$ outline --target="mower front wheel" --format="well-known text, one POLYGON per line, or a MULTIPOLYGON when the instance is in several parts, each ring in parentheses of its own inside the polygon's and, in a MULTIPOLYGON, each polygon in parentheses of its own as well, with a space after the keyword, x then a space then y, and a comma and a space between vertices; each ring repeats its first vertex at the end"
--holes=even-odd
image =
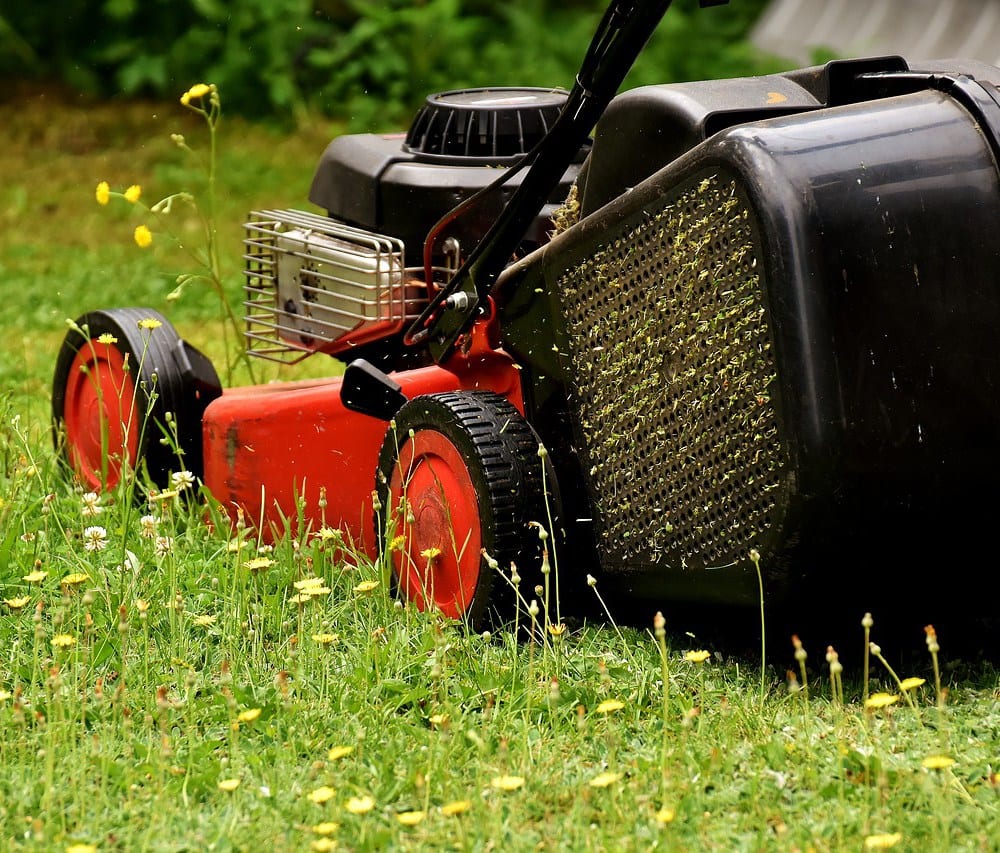
POLYGON ((52 404, 54 439, 67 465, 84 487, 96 491, 114 488, 126 472, 144 465, 151 480, 160 487, 168 485, 170 471, 185 469, 200 477, 202 466, 201 418, 207 404, 222 392, 218 376, 208 359, 182 339, 164 316, 149 308, 123 308, 94 311, 82 316, 71 326, 58 353, 53 383, 52 404))
POLYGON ((488 566, 487 554, 509 578, 511 563, 516 563, 526 589, 532 589, 542 547, 529 522, 545 522, 546 512, 538 438, 521 414, 505 399, 492 392, 450 392, 413 398, 399 410, 381 448, 376 488, 383 511, 376 519, 378 541, 392 563, 394 592, 426 609, 432 605, 449 617, 465 619, 474 629, 512 616, 516 598, 508 581, 488 566))

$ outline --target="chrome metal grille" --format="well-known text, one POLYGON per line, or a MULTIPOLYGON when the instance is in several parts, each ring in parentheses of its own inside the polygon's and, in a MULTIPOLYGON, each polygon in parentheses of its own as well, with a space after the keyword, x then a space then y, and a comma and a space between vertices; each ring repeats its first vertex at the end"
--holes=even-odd
POLYGON ((424 289, 407 287, 403 265, 404 247, 400 240, 357 229, 322 216, 294 210, 254 211, 245 226, 245 302, 246 336, 251 354, 277 361, 294 361, 372 323, 403 324, 416 318, 425 303, 424 289))
POLYGON ((751 212, 732 181, 711 175, 678 189, 672 198, 631 218, 629 225, 609 235, 602 249, 562 275, 559 286, 569 340, 573 401, 585 442, 584 452, 600 547, 606 558, 621 566, 639 560, 681 568, 716 565, 743 555, 771 525, 780 500, 786 461, 772 399, 775 383, 773 344, 762 297, 761 266, 751 212))

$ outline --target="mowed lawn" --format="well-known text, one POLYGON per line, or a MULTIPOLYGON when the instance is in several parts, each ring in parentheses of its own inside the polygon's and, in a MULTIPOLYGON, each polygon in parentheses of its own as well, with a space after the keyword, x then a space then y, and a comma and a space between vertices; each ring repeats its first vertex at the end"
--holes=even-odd
MULTIPOLYGON (((107 495, 92 495, 65 479, 55 459, 48 426, 51 371, 68 319, 98 307, 145 306, 164 312, 192 343, 223 362, 220 309, 212 294, 191 289, 175 304, 164 301, 193 260, 155 227, 149 248, 135 245, 136 210, 124 202, 98 206, 94 188, 102 179, 118 192, 136 183, 150 202, 183 189, 203 197, 205 181, 196 161, 169 138, 179 132, 196 154, 205 150, 204 129, 179 103, 94 103, 39 88, 7 93, 0 107, 0 773, 0 848, 14 850, 372 850, 384 848, 486 850, 1000 850, 1000 687, 992 665, 955 660, 943 635, 895 675, 874 655, 864 676, 864 602, 842 617, 850 640, 842 686, 825 638, 797 625, 804 644, 798 655, 790 637, 772 638, 769 666, 752 652, 735 656, 685 632, 684 608, 663 601, 664 624, 623 628, 606 618, 574 619, 552 595, 523 591, 538 609, 521 608, 518 635, 507 625, 484 634, 391 600, 382 566, 346 548, 338 531, 319 527, 266 543, 251 527, 230 523, 217 505, 185 480, 136 503, 129 484, 107 495)), ((223 119, 220 140, 219 224, 230 298, 239 300, 241 222, 256 207, 304 207, 313 166, 336 127, 321 119, 292 133, 223 119)), ((601 613, 600 589, 561 563, 560 580, 592 597, 591 613, 601 613)), ((201 240, 197 218, 178 214, 174 231, 189 248, 201 240)), ((312 360, 296 371, 266 373, 267 379, 322 375, 334 365, 312 360)), ((895 657, 876 613, 870 636, 895 657)), ((751 620, 741 647, 756 648, 761 628, 751 620)))

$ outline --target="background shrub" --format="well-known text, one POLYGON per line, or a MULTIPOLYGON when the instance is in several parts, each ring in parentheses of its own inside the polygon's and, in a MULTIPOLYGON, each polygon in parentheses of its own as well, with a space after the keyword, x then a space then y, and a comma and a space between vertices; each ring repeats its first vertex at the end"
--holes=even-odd
MULTIPOLYGON (((200 79, 216 82, 225 93, 227 108, 251 117, 293 118, 308 108, 346 119, 356 128, 393 125, 406 118, 429 92, 469 85, 570 85, 583 52, 605 6, 605 0, 586 0, 497 3, 487 0, 239 0, 62 0, 56 15, 48 4, 18 3, 0 14, 0 75, 57 79, 80 91, 104 97, 120 94, 172 97, 200 79)), ((724 7, 698 10, 696 0, 679 0, 669 12, 631 76, 630 85, 761 72, 776 67, 773 60, 759 56, 744 39, 767 0, 743 0, 724 7)))

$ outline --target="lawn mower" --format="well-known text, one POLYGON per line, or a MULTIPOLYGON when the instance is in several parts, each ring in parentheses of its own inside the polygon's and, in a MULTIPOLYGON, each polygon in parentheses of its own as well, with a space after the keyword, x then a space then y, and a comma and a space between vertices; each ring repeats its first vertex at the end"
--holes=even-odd
POLYGON ((430 96, 405 135, 345 135, 322 154, 308 197, 324 214, 268 209, 251 214, 245 238, 246 342, 252 355, 287 363, 321 352, 347 363, 338 378, 223 389, 210 362, 149 308, 99 310, 81 316, 59 353, 52 396, 58 446, 86 489, 103 489, 140 464, 161 485, 180 467, 196 472, 215 500, 270 532, 301 524, 337 528, 361 551, 388 561, 398 595, 479 626, 511 606, 510 566, 516 564, 529 599, 544 545, 559 552, 564 590, 593 575, 644 601, 757 602, 761 582, 770 598, 835 595, 881 583, 939 606, 952 588, 993 608, 994 497, 1000 474, 1000 302, 999 69, 969 60, 909 62, 897 56, 847 60, 771 76, 648 86, 616 95, 625 74, 670 3, 614 1, 602 21, 572 90, 512 88, 444 92, 430 96), (163 323, 154 330, 137 328, 145 317, 163 323))

